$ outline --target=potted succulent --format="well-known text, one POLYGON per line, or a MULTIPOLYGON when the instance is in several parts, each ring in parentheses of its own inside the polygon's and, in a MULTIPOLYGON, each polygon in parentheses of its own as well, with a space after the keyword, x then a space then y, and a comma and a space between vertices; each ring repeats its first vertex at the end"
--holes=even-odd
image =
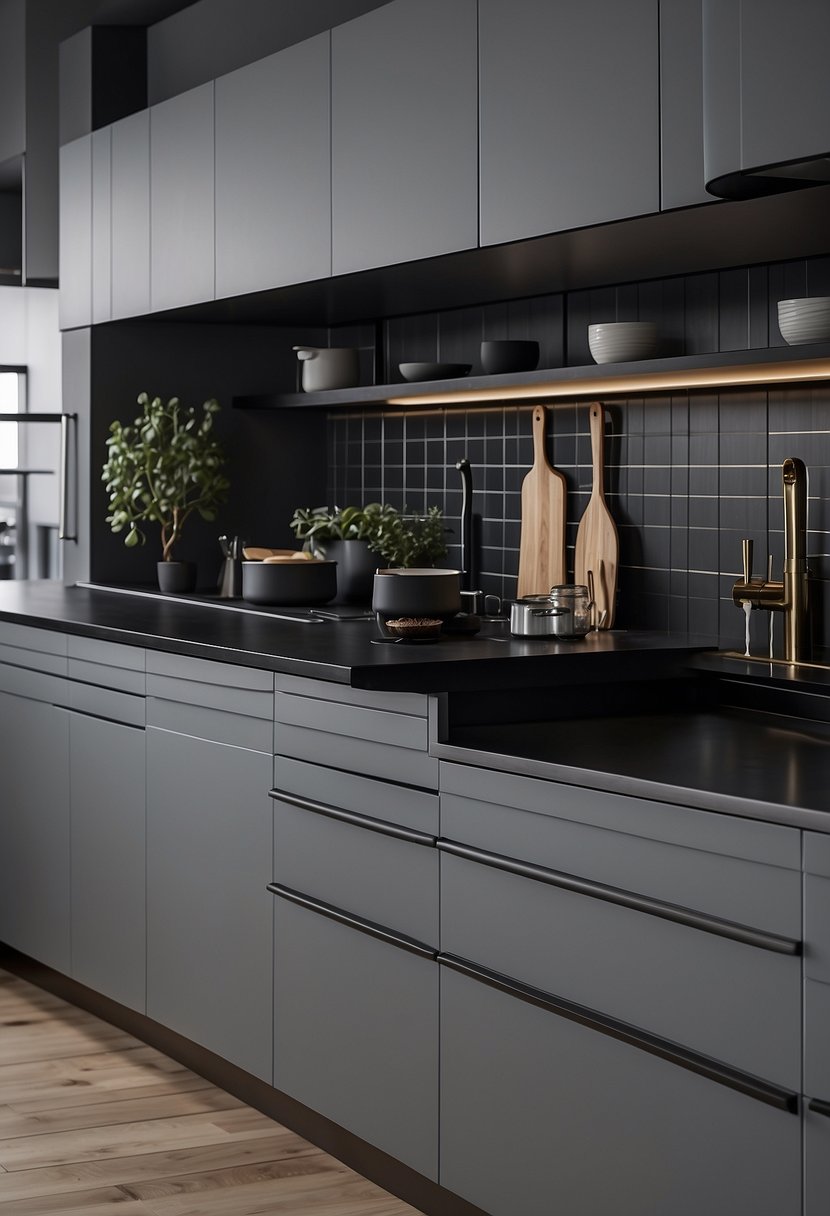
POLYGON ((225 500, 229 482, 221 471, 225 459, 221 446, 213 433, 213 418, 220 408, 217 401, 209 398, 200 408, 182 405, 176 396, 165 403, 142 392, 136 399, 142 411, 132 424, 111 423, 102 475, 109 497, 107 521, 115 534, 127 531, 123 541, 128 548, 146 543, 146 536, 139 525, 149 522, 160 525, 162 558, 157 565, 160 590, 177 592, 194 590, 196 575, 194 563, 173 560, 173 552, 188 519, 195 511, 205 520, 214 520, 217 506, 225 500))
POLYGON ((401 514, 389 504, 371 503, 363 507, 323 507, 297 509, 290 523, 292 530, 305 547, 338 561, 338 597, 347 602, 367 602, 371 599, 374 570, 383 565, 402 566, 431 565, 447 553, 441 509, 437 507, 430 508, 425 516, 401 514))

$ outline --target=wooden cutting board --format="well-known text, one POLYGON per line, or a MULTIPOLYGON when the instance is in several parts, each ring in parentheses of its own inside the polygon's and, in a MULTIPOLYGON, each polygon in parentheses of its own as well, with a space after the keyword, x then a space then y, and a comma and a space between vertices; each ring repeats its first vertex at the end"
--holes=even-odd
POLYGON ((565 549, 566 483, 564 476, 549 463, 545 451, 545 406, 534 407, 532 418, 534 450, 534 464, 523 480, 521 496, 521 533, 517 593, 518 597, 533 594, 546 594, 552 586, 564 583, 566 578, 565 549))
POLYGON ((595 601, 594 620, 598 627, 612 628, 615 611, 619 544, 616 526, 605 501, 604 493, 605 431, 605 408, 599 403, 592 403, 589 408, 593 471, 593 481, 591 497, 578 527, 575 557, 575 583, 590 586, 592 581, 595 601))

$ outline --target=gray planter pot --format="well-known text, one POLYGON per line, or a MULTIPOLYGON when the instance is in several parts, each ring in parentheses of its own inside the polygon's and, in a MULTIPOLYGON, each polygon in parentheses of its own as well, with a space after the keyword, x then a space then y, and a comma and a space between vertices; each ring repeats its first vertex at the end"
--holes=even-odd
POLYGON ((367 541, 359 540, 336 540, 325 543, 326 558, 337 562, 337 598, 340 603, 371 604, 374 574, 378 567, 385 564, 380 556, 371 551, 367 541))

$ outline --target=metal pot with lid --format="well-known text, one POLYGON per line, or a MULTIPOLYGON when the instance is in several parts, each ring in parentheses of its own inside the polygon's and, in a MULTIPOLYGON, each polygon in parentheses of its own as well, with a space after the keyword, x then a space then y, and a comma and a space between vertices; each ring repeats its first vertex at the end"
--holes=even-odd
POLYGON ((553 586, 548 594, 526 596, 512 603, 510 609, 510 632, 518 637, 543 637, 563 639, 581 638, 589 632, 591 605, 587 586, 582 585, 553 586))

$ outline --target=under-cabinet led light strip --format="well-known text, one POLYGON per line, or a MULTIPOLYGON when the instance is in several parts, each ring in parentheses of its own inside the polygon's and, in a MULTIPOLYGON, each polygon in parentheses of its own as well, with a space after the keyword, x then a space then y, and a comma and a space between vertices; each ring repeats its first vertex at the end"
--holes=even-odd
POLYGON ((456 404, 462 402, 473 402, 606 396, 612 394, 629 396, 658 391, 792 384, 830 380, 830 358, 775 364, 753 364, 728 367, 646 372, 637 375, 627 374, 556 380, 529 385, 419 392, 400 396, 390 395, 385 398, 385 404, 398 406, 456 404))

